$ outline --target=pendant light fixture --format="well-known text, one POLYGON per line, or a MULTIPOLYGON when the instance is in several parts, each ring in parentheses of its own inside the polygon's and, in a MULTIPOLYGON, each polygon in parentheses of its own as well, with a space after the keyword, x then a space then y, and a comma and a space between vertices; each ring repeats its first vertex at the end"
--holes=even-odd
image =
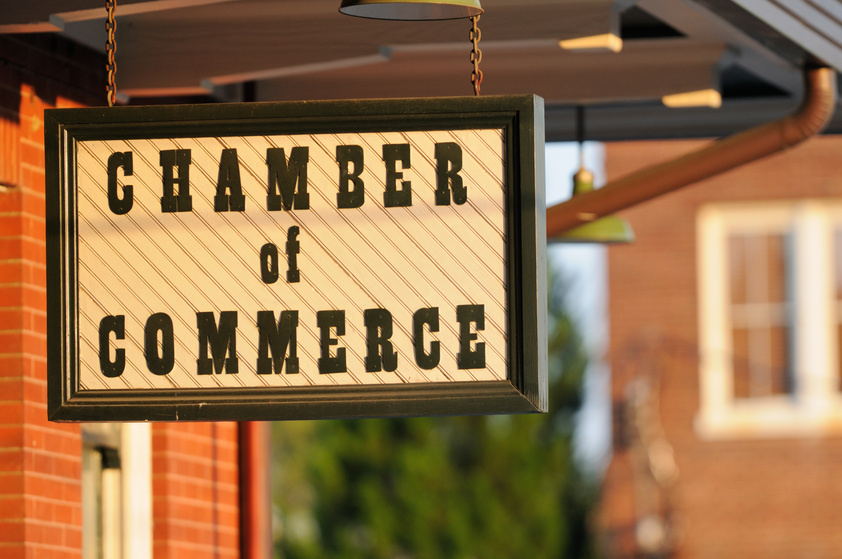
POLYGON ((478 0, 343 0, 339 9, 342 14, 365 18, 395 20, 438 20, 468 18, 480 15, 483 11, 478 0))
MULTIPOLYGON (((634 234, 631 227, 625 219, 611 215, 598 218, 548 239, 548 242, 621 244, 630 242, 634 240, 634 234)), ((577 123, 577 139, 579 150, 579 168, 573 177, 573 197, 594 190, 594 174, 586 169, 584 163, 584 108, 578 105, 576 109, 577 123)))

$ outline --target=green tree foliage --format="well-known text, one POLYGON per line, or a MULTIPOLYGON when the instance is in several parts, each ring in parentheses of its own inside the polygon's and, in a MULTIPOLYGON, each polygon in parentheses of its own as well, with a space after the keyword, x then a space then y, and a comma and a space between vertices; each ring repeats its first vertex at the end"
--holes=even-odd
POLYGON ((553 287, 549 303, 550 407, 547 415, 489 416, 328 421, 276 424, 274 438, 275 463, 276 557, 291 559, 342 558, 352 559, 531 558, 590 558, 585 522, 591 492, 586 478, 577 470, 572 451, 573 416, 581 402, 581 389, 586 360, 579 335, 553 287))

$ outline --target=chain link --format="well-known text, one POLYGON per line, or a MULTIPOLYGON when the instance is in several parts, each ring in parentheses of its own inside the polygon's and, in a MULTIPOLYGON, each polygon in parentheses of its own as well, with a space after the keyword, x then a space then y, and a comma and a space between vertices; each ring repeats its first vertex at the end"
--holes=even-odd
POLYGON ((106 0, 107 19, 106 23, 107 39, 105 47, 107 58, 106 68, 107 74, 107 100, 109 108, 115 105, 116 94, 116 85, 115 81, 116 69, 115 53, 116 49, 115 33, 116 25, 114 14, 116 4, 116 0, 106 0))
POLYGON ((479 96, 481 83, 483 78, 483 74, 479 67, 482 57, 482 53, 478 46, 481 37, 481 33, 477 25, 480 15, 471 16, 472 27, 469 33, 469 39, 472 44, 472 49, 470 55, 470 60, 473 65, 473 70, 471 74, 471 82, 473 86, 475 96, 479 96))

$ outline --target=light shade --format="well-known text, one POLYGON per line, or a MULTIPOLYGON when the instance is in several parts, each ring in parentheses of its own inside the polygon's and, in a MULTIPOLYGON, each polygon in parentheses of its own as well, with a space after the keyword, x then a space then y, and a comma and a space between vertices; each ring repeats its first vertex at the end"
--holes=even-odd
POLYGON ((612 244, 631 243, 634 239, 634 233, 627 221, 619 217, 612 215, 600 218, 567 231, 557 237, 548 240, 549 242, 570 243, 591 243, 612 244))
MULTIPOLYGON (((574 228, 552 238, 547 238, 548 242, 569 243, 590 243, 613 244, 628 243, 634 241, 634 234, 631 227, 626 220, 613 215, 598 218, 574 228)), ((594 178, 592 173, 581 167, 574 176, 573 197, 594 190, 594 178)))
POLYGON ((400 20, 438 20, 468 18, 482 14, 483 10, 479 0, 342 0, 339 11, 344 14, 359 17, 377 19, 400 20))

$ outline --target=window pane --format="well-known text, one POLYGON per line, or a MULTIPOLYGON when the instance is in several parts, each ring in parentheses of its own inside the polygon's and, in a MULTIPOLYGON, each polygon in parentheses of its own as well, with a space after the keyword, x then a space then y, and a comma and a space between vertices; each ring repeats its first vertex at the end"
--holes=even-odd
POLYGON ((740 399, 750 397, 750 382, 749 343, 749 333, 747 329, 743 328, 733 328, 733 349, 734 353, 733 366, 734 398, 740 399))
POLYGON ((746 258, 745 254, 746 246, 746 236, 731 236, 728 243, 729 265, 730 278, 729 276, 729 284, 732 304, 739 304, 747 302, 746 287, 746 258))
POLYGON ((787 236, 780 234, 731 235, 728 243, 729 281, 732 329, 734 386, 734 398, 752 398, 791 393, 794 388, 791 373, 791 352, 789 340, 790 326, 790 305, 787 282, 787 236))
POLYGON ((837 336, 837 389, 842 391, 842 229, 837 228, 834 233, 833 245, 834 257, 834 276, 837 336))
POLYGON ((793 367, 789 360, 792 353, 790 346, 790 335, 789 328, 785 327, 773 327, 769 330, 770 342, 770 360, 769 383, 769 395, 780 395, 793 393, 795 388, 792 375, 793 367))
POLYGON ((834 252, 834 279, 835 293, 837 302, 842 301, 842 228, 837 228, 834 233, 834 244, 833 248, 834 252))
POLYGON ((782 302, 787 301, 786 247, 788 238, 781 234, 767 235, 732 235, 728 241, 731 300, 732 304, 782 302))
POLYGON ((766 268, 766 276, 768 283, 768 301, 782 302, 787 301, 788 297, 787 290, 787 270, 786 261, 787 239, 784 235, 767 235, 764 248, 767 252, 766 268))
POLYGON ((788 327, 775 327, 765 328, 733 328, 733 344, 734 354, 733 365, 734 395, 735 399, 763 397, 793 393, 794 387, 791 373, 792 368, 788 358, 791 354, 788 327))
POLYGON ((838 358, 838 366, 837 383, 836 388, 842 393, 842 322, 841 320, 837 327, 836 331, 837 333, 837 345, 839 357, 838 358))

